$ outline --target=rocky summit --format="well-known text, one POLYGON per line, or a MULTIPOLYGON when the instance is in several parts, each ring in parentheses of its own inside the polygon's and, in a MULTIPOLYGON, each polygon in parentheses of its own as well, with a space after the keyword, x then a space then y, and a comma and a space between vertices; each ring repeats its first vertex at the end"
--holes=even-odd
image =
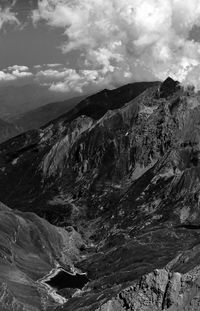
POLYGON ((183 88, 179 82, 168 77, 164 82, 140 83, 130 84, 111 91, 105 90, 81 101, 76 107, 39 129, 31 130, 0 145, 0 201, 3 202, 0 209, 1 218, 0 227, 0 309, 4 311, 19 311, 23 310, 46 311, 159 311, 163 310, 176 311, 194 311, 200 308, 200 98, 191 87, 183 88))

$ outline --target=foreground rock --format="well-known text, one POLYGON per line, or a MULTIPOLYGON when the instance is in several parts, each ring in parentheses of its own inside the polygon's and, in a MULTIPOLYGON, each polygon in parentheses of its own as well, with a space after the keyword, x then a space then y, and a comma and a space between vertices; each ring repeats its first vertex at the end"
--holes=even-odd
POLYGON ((142 311, 149 311, 153 310, 157 311, 166 310, 173 311, 180 310, 199 310, 200 300, 200 274, 199 269, 190 271, 184 275, 177 272, 171 272, 165 269, 157 270, 147 275, 143 276, 139 282, 124 290, 114 298, 99 308, 98 311, 123 311, 127 310, 142 311))

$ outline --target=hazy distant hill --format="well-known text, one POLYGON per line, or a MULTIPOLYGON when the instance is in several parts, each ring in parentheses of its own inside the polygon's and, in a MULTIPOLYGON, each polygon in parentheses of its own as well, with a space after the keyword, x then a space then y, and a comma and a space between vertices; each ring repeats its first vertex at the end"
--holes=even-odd
POLYGON ((35 84, 28 84, 23 86, 14 86, 0 87, 0 115, 2 119, 9 121, 13 118, 12 117, 26 112, 37 108, 43 105, 53 102, 61 101, 66 99, 66 94, 52 92, 48 90, 48 87, 35 84))
POLYGON ((83 100, 86 96, 82 96, 78 97, 72 98, 62 101, 49 103, 38 108, 24 113, 11 118, 12 122, 23 129, 25 131, 36 128, 38 128, 52 120, 57 118, 71 109, 77 104, 83 100))

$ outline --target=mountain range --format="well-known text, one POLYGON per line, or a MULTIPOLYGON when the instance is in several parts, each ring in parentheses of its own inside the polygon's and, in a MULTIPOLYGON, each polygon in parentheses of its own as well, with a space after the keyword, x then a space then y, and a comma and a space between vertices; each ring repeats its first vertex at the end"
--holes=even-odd
MULTIPOLYGON (((5 119, 0 121, 0 143, 31 129, 36 129, 40 127, 54 119, 58 117, 75 107, 77 103, 81 102, 86 96, 81 96, 79 97, 71 98, 63 101, 53 102, 43 105, 35 109, 27 111, 23 113, 14 115, 6 116, 2 113, 2 115, 5 119)), ((18 103, 16 101, 16 107, 18 107, 18 103)))
POLYGON ((15 85, 1 86, 0 89, 0 112, 1 118, 9 122, 13 116, 15 116, 37 108, 50 102, 56 101, 64 99, 62 94, 58 97, 57 93, 53 93, 48 90, 48 87, 42 86, 35 84, 28 84, 24 85, 14 86, 15 85))
POLYGON ((1 310, 22 310, 111 311, 124 311, 199 310, 200 300, 200 271, 199 267, 200 245, 199 233, 200 163, 200 103, 198 95, 190 88, 183 88, 179 82, 168 78, 163 82, 139 83, 126 85, 115 90, 104 90, 83 100, 70 110, 39 128, 28 131, 5 142, 0 145, 0 190, 1 212, 0 272, 1 310), (86 274, 88 279, 82 288, 72 285, 67 287, 47 285, 44 280, 59 271, 63 269, 72 276, 86 274))
POLYGON ((23 133, 31 129, 36 129, 57 118, 60 116, 73 108, 87 96, 79 96, 81 97, 76 97, 68 99, 63 101, 53 102, 43 105, 35 109, 33 109, 24 113, 13 116, 10 120, 12 123, 23 129, 23 133))

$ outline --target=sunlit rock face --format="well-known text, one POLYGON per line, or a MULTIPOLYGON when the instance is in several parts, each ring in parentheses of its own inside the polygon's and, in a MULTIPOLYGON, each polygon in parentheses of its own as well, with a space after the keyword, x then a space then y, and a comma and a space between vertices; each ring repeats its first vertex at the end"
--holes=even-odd
POLYGON ((0 150, 1 165, 0 170, 0 199, 10 207, 24 212, 31 211, 55 225, 65 227, 70 226, 79 233, 84 242, 78 257, 70 260, 78 271, 86 272, 89 281, 79 292, 66 288, 56 293, 67 300, 62 306, 58 306, 57 310, 83 311, 166 310, 198 310, 199 298, 199 260, 200 250, 199 227, 200 211, 199 207, 200 189, 199 183, 200 173, 200 131, 199 127, 200 113, 200 102, 198 96, 181 88, 178 82, 169 78, 161 84, 156 83, 147 88, 135 97, 130 85, 117 91, 103 91, 83 102, 70 112, 51 122, 39 130, 30 131, 21 136, 1 145, 0 150))
POLYGON ((169 310, 186 310, 190 311, 199 310, 200 297, 199 284, 199 272, 197 276, 195 269, 183 274, 176 272, 171 272, 166 269, 159 269, 161 270, 156 270, 142 277, 140 281, 135 283, 124 290, 114 298, 101 306, 97 311, 123 311, 127 310, 144 311, 156 310, 154 311, 169 310))

